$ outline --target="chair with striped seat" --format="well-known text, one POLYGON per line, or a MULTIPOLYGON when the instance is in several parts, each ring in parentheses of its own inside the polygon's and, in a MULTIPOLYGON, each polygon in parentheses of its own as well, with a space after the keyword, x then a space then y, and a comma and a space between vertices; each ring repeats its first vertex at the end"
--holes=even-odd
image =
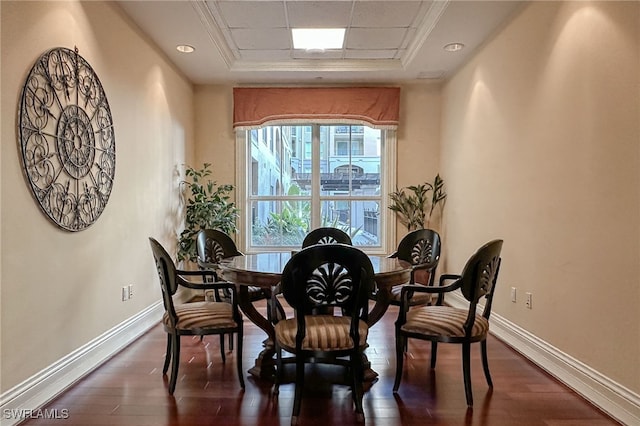
MULTIPOLYGON (((232 238, 227 234, 219 230, 213 229, 204 229, 199 231, 196 241, 197 243, 197 263, 200 269, 207 270, 212 270, 216 272, 214 280, 218 280, 217 272, 219 271, 221 262, 231 257, 238 256, 243 256, 244 254, 238 250, 236 245, 232 238)), ((248 286, 248 293, 251 301, 266 299, 267 295, 260 287, 254 286, 248 286)), ((216 295, 216 300, 220 300, 218 295, 216 295)))
MULTIPOLYGON (((237 256, 245 256, 238 249, 232 238, 225 232, 215 229, 203 229, 198 232, 196 239, 197 259, 198 266, 201 270, 214 271, 213 276, 208 281, 219 281, 220 264, 226 259, 237 256)), ((268 294, 261 288, 257 286, 247 286, 247 293, 251 302, 269 298, 268 294)), ((229 301, 229 292, 225 291, 222 295, 218 290, 214 292, 215 301, 229 301)), ((229 348, 233 351, 233 345, 232 334, 229 337, 229 348)))
POLYGON ((278 393, 279 386, 283 378, 283 366, 282 349, 294 355, 296 367, 294 401, 291 425, 297 424, 304 385, 304 372, 306 362, 337 364, 347 367, 358 421, 363 422, 364 416, 362 403, 364 374, 363 353, 367 343, 368 329, 367 323, 369 311, 368 296, 372 290, 374 274, 371 262, 366 254, 355 247, 343 244, 319 244, 310 246, 293 255, 283 270, 281 284, 284 298, 294 310, 294 317, 278 321, 275 327, 275 346, 277 358, 277 374, 274 394, 278 393))
POLYGON ((194 277, 203 278, 214 273, 210 271, 192 271, 178 270, 170 256, 157 240, 149 238, 160 282, 165 312, 162 319, 163 326, 167 334, 167 347, 163 369, 163 374, 167 373, 170 362, 172 366, 168 390, 170 395, 174 393, 178 373, 180 348, 180 337, 184 335, 209 335, 218 334, 220 338, 221 359, 225 362, 224 341, 224 334, 236 333, 237 337, 236 364, 240 385, 244 389, 242 361, 243 321, 238 307, 235 286, 231 283, 219 281, 214 282, 190 280, 186 277, 194 277), (173 298, 179 286, 194 289, 208 289, 224 291, 228 291, 231 297, 229 302, 215 302, 206 301, 175 304, 173 298))
MULTIPOLYGON (((409 283, 392 286, 390 304, 399 306, 402 288, 407 284, 432 286, 440 258, 441 244, 440 236, 437 232, 431 229, 419 229, 411 232, 404 236, 400 242, 396 251, 389 256, 391 258, 397 258, 411 263, 412 269, 409 283)), ((433 301, 433 294, 416 292, 410 300, 411 305, 430 305, 433 301)))
POLYGON ((489 387, 493 386, 488 365, 486 339, 488 332, 492 301, 501 261, 500 256, 503 240, 493 240, 480 248, 469 258, 461 275, 443 274, 440 278, 440 285, 431 287, 407 285, 402 288, 401 301, 398 318, 396 322, 396 373, 393 392, 398 392, 403 373, 404 353, 408 339, 413 338, 431 341, 431 368, 435 369, 438 342, 462 344, 463 373, 466 399, 468 407, 473 407, 470 367, 470 343, 480 342, 484 374, 489 387), (459 289, 469 303, 467 310, 443 305, 445 293, 459 289), (411 299, 415 293, 421 292, 437 295, 437 301, 434 306, 411 306, 411 299), (484 298, 484 308, 481 314, 477 312, 477 303, 484 298), (455 280, 450 285, 444 285, 447 280, 455 280))

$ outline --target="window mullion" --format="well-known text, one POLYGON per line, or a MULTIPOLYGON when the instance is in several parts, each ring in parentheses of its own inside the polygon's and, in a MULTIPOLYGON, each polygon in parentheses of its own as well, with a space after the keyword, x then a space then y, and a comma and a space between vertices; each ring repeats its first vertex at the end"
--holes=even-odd
POLYGON ((312 175, 311 196, 312 200, 311 204, 312 208, 311 217, 311 229, 315 229, 321 226, 321 202, 320 198, 321 182, 321 172, 320 163, 321 159, 320 126, 319 124, 312 124, 312 175))

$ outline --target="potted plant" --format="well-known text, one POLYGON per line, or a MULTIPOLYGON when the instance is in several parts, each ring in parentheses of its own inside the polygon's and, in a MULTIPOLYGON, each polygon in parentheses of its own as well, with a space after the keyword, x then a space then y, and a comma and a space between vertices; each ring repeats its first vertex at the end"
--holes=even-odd
POLYGON ((231 235, 237 231, 236 221, 238 216, 238 210, 234 202, 230 201, 230 194, 234 188, 231 184, 220 185, 208 178, 211 174, 210 163, 205 163, 200 170, 187 166, 185 170, 185 180, 180 182, 181 195, 185 198, 185 218, 184 229, 180 234, 178 240, 178 251, 177 256, 179 261, 190 261, 194 262, 197 260, 196 239, 198 232, 202 229, 217 229, 231 235))
POLYGON ((397 213, 401 223, 407 227, 408 231, 418 229, 422 229, 426 226, 429 227, 432 214, 436 207, 443 209, 447 195, 444 189, 444 180, 437 174, 432 183, 426 182, 419 185, 414 185, 399 189, 389 194, 391 201, 389 208, 397 213))

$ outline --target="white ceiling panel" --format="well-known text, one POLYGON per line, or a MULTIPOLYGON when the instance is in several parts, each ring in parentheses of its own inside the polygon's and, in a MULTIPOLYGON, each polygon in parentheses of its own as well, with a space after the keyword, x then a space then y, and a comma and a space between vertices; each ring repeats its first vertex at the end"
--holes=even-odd
POLYGON ((231 28, 286 28, 286 22, 284 4, 280 1, 222 1, 218 2, 210 1, 206 3, 211 8, 217 6, 220 13, 224 20, 224 24, 231 28))
POLYGON ((289 23, 292 28, 345 28, 350 25, 352 4, 352 1, 341 1, 337 2, 331 1, 285 1, 286 5, 289 23))
POLYGON ((289 31, 283 28, 277 29, 272 28, 264 29, 231 29, 231 34, 238 49, 249 49, 254 50, 261 49, 274 50, 291 48, 291 37, 289 31))
POLYGON ((399 48, 402 44, 406 33, 406 29, 400 28, 350 28, 346 42, 346 49, 363 49, 367 50, 380 49, 388 49, 399 48))
POLYGON ((418 1, 372 1, 370 2, 357 2, 355 5, 351 26, 356 27, 410 27, 419 16, 420 8, 424 2, 418 1))

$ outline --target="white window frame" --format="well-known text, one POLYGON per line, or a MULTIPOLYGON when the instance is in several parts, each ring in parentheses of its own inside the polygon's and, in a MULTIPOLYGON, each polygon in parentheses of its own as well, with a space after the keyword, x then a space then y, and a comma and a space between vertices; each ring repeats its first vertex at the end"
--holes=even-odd
MULTIPOLYGON (((388 194, 394 191, 396 187, 396 155, 397 139, 395 130, 382 130, 384 134, 384 144, 381 154, 381 169, 385 173, 381 173, 380 192, 388 195, 380 197, 380 214, 383 221, 381 228, 380 247, 357 246, 367 253, 375 255, 382 255, 391 253, 395 250, 396 232, 396 215, 388 208, 389 202, 388 194)), ((246 138, 249 131, 245 130, 236 130, 236 174, 235 183, 236 204, 239 209, 238 230, 236 237, 236 243, 240 251, 248 254, 269 251, 269 249, 261 247, 252 248, 248 243, 249 235, 247 231, 251 225, 251 219, 248 192, 248 170, 251 166, 248 156, 250 151, 248 144, 252 142, 246 138)), ((314 143, 313 147, 318 150, 315 154, 319 155, 319 143, 314 143)), ((314 198, 311 202, 320 202, 314 198)), ((316 124, 325 125, 322 123, 313 123, 309 125, 316 124)), ((316 173, 317 179, 319 179, 319 173, 316 173)))

